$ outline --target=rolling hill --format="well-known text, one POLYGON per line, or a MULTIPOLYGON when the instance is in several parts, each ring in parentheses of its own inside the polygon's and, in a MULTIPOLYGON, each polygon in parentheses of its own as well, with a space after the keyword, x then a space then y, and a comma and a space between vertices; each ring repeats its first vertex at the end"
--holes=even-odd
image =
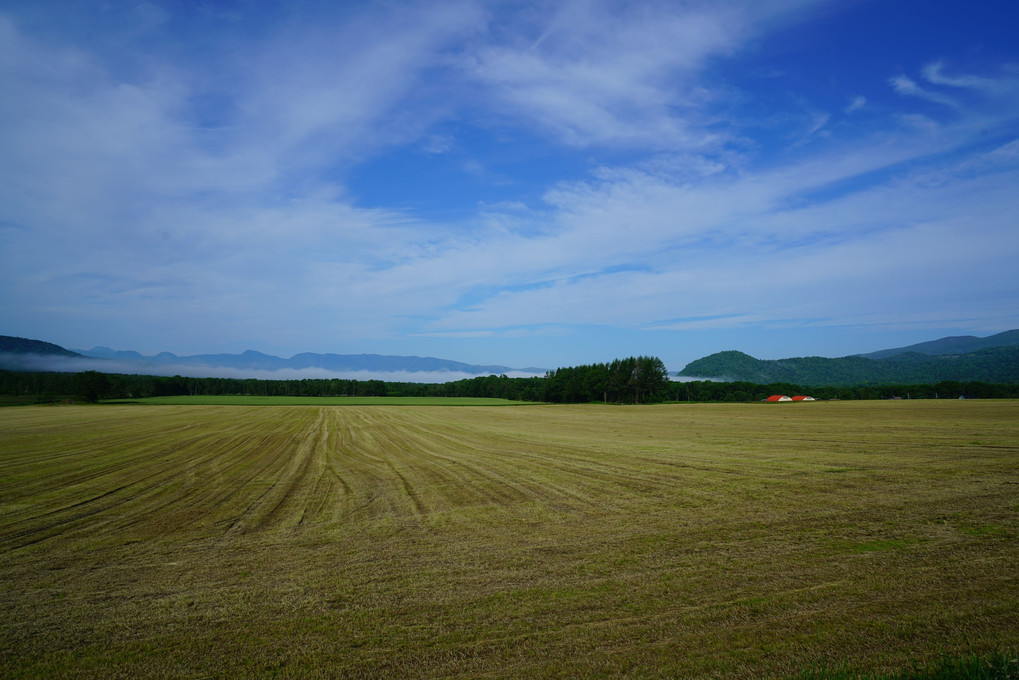
POLYGON ((0 354, 28 354, 40 356, 80 357, 81 355, 55 344, 48 342, 18 337, 0 335, 0 354))
POLYGON ((1019 384, 1019 331, 1010 331, 986 338, 945 338, 913 346, 839 358, 799 357, 775 360, 761 360, 739 351, 718 352, 690 363, 678 375, 682 377, 754 382, 761 384, 785 382, 806 386, 886 385, 893 384, 931 384, 943 381, 971 381, 1008 384, 1019 384))

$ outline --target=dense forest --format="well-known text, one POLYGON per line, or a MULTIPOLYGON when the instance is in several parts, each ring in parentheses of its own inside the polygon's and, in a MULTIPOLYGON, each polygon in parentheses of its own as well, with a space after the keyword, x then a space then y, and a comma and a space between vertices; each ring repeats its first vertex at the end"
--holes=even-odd
POLYGON ((1019 385, 965 381, 943 381, 933 384, 916 384, 807 387, 788 382, 758 383, 746 381, 717 382, 709 381, 678 382, 669 380, 663 363, 655 357, 630 357, 609 363, 560 368, 541 377, 519 378, 492 375, 438 384, 337 379, 267 380, 250 379, 171 377, 100 373, 93 371, 66 373, 0 371, 0 402, 8 404, 20 404, 71 401, 95 402, 104 399, 138 399, 147 397, 185 395, 487 397, 523 401, 571 403, 758 402, 773 394, 810 395, 816 399, 965 398, 1019 398, 1019 385))
POLYGON ((39 401, 51 401, 74 397, 87 401, 179 395, 327 396, 495 397, 513 400, 561 403, 579 403, 597 401, 616 403, 660 402, 668 399, 670 382, 663 362, 656 357, 642 356, 616 360, 610 363, 563 368, 548 372, 544 377, 514 378, 493 375, 438 384, 341 379, 264 380, 253 379, 170 377, 98 373, 94 371, 75 373, 55 373, 0 371, 0 394, 27 399, 34 397, 39 401))

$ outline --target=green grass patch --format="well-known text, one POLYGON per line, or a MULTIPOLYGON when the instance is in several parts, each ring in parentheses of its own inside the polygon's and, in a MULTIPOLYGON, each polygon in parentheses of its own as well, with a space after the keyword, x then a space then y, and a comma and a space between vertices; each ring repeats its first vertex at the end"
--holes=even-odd
POLYGON ((969 527, 960 527, 960 531, 967 535, 976 537, 985 536, 995 536, 1004 534, 1006 531, 1005 527, 995 524, 990 524, 986 525, 969 527))
POLYGON ((796 677, 796 680, 1014 680, 1019 679, 1019 652, 994 652, 990 654, 959 657, 943 657, 934 663, 926 665, 914 663, 912 668, 894 673, 864 673, 847 670, 832 671, 820 670, 810 671, 796 677))

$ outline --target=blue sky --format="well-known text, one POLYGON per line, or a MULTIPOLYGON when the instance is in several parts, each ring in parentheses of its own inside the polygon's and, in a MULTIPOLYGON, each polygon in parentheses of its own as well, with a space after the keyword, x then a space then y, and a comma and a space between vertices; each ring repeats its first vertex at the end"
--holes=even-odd
POLYGON ((711 352, 737 348, 760 358, 848 355, 953 335, 987 335, 1019 327, 1019 4, 1012 2, 864 1, 562 2, 8 2, 0 10, 0 332, 86 349, 94 345, 177 354, 255 350, 286 356, 303 351, 427 355, 475 363, 552 367, 654 353, 673 371, 711 352))

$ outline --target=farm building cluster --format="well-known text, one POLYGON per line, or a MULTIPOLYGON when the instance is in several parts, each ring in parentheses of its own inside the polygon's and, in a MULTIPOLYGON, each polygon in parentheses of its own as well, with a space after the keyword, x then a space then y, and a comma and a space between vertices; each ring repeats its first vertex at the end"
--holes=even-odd
POLYGON ((763 400, 766 402, 785 402, 808 401, 814 401, 814 397, 799 395, 790 397, 785 395, 772 395, 763 400))

